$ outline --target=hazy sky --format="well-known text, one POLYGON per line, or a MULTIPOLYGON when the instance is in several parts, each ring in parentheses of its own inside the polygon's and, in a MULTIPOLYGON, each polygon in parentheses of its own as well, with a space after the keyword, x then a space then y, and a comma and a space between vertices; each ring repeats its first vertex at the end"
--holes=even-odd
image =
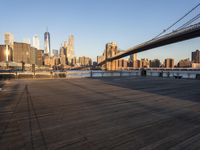
MULTIPOLYGON (((43 48, 44 33, 47 26, 51 36, 51 49, 59 49, 62 42, 67 39, 70 33, 74 34, 75 38, 75 53, 78 57, 83 55, 91 57, 95 60, 97 55, 101 55, 107 42, 113 41, 117 42, 120 49, 126 49, 151 39, 182 16, 199 2, 199 0, 0 0, 0 16, 1 20, 0 25, 0 43, 3 43, 3 36, 4 32, 12 32, 14 35, 15 41, 21 41, 25 38, 32 38, 35 33, 40 36, 40 47, 43 48)), ((169 57, 179 59, 191 57, 191 51, 193 51, 200 48, 200 38, 191 40, 143 52, 138 54, 139 58, 151 58, 149 59, 157 58, 162 59, 169 57)), ((200 12, 200 8, 199 8, 184 20, 186 21, 200 12)), ((180 26, 184 21, 179 24, 180 26)))

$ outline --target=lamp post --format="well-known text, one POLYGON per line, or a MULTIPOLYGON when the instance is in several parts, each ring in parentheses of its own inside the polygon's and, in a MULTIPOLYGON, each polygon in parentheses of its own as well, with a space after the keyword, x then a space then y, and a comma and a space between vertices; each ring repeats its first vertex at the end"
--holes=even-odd
POLYGON ((28 65, 28 58, 29 52, 27 50, 26 55, 26 62, 28 65))
POLYGON ((6 54, 6 66, 7 70, 9 66, 8 60, 9 62, 9 54, 8 45, 6 45, 5 56, 6 54))

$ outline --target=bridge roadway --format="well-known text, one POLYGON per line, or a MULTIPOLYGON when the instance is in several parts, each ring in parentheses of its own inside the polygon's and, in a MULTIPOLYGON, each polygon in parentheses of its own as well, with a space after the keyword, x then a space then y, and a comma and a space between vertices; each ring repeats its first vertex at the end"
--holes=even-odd
POLYGON ((122 58, 128 56, 132 54, 141 52, 155 48, 179 42, 186 40, 188 40, 194 38, 200 37, 200 23, 199 23, 192 25, 186 28, 178 30, 172 32, 159 37, 148 41, 130 48, 115 55, 115 56, 107 58, 107 59, 99 63, 98 65, 102 65, 109 61, 111 61, 122 58))
POLYGON ((32 149, 42 150, 47 149, 55 150, 62 149, 70 150, 93 149, 117 149, 121 150, 132 149, 136 150, 138 149, 145 150, 158 149, 184 150, 182 149, 195 150, 200 149, 200 80, 187 80, 183 79, 179 80, 148 77, 147 78, 137 77, 131 78, 72 79, 38 80, 15 80, 0 82, 0 85, 3 90, 0 93, 0 149, 4 150, 9 149, 13 150, 32 149))

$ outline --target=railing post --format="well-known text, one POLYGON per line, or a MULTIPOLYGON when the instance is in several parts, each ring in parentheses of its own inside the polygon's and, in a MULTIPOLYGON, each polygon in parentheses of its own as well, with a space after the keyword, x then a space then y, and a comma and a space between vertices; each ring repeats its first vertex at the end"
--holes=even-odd
POLYGON ((92 78, 93 77, 92 73, 92 69, 90 72, 90 77, 92 78))
POLYGON ((16 70, 16 77, 14 78, 18 79, 18 74, 16 70))

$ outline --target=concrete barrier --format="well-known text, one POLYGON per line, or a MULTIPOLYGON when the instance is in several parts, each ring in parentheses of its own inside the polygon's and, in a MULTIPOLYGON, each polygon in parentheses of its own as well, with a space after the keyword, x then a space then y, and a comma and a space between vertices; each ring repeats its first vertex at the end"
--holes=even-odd
POLYGON ((196 74, 196 79, 200 80, 200 74, 196 74))
POLYGON ((171 71, 151 70, 140 70, 120 71, 93 71, 90 70, 86 71, 77 71, 57 72, 38 72, 34 73, 30 72, 24 72, 4 73, 0 73, 0 80, 11 79, 15 79, 13 78, 20 79, 41 79, 48 78, 46 79, 57 78, 91 78, 110 77, 125 77, 144 76, 170 78, 179 78, 179 75, 181 78, 190 79, 200 79, 200 71, 171 71))
POLYGON ((13 79, 15 79, 15 75, 13 74, 0 74, 0 80, 13 79))

